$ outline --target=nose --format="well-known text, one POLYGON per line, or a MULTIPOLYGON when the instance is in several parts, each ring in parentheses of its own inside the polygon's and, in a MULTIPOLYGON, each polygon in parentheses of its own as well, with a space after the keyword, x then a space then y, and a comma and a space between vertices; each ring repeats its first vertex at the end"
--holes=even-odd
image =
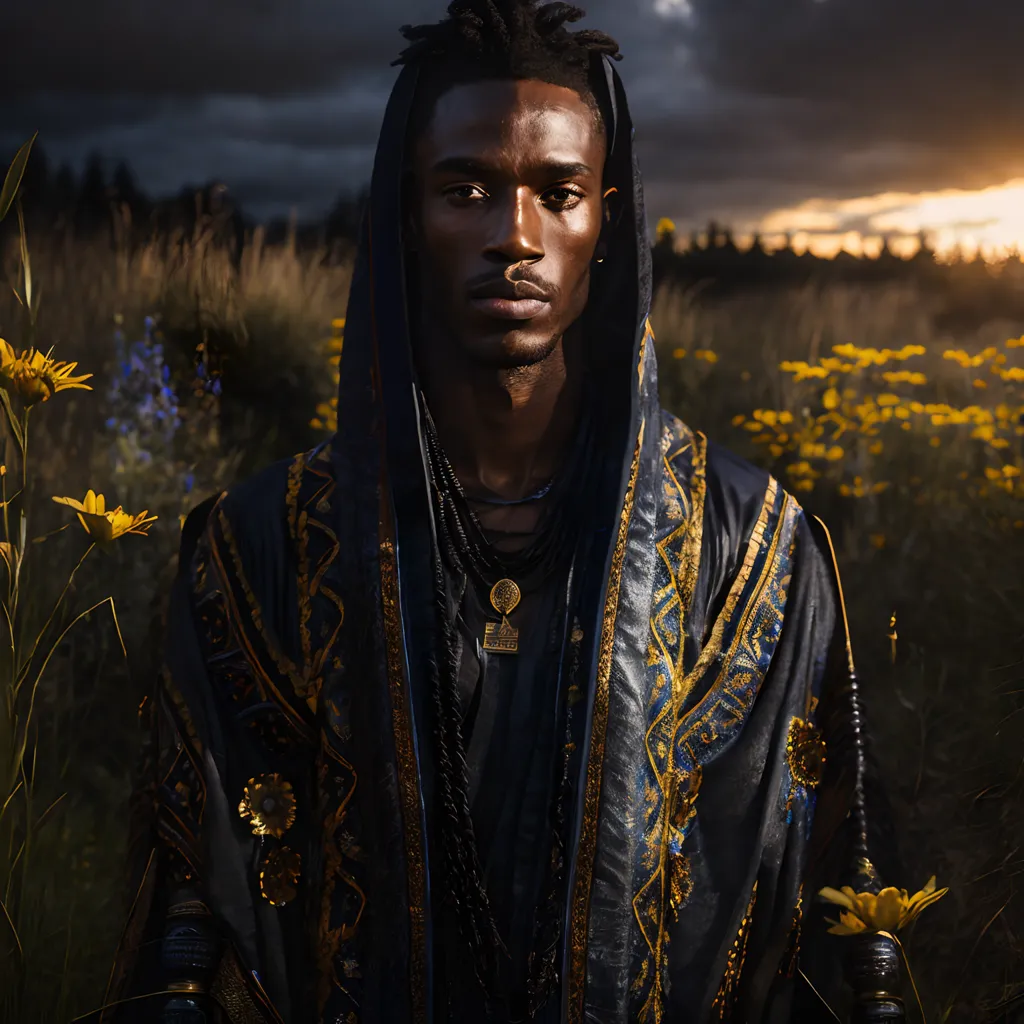
POLYGON ((485 255, 497 262, 514 263, 539 260, 545 255, 541 235, 541 219, 540 214, 529 190, 525 188, 517 188, 509 194, 508 199, 498 207, 495 213, 495 226, 491 240, 485 250, 485 255))

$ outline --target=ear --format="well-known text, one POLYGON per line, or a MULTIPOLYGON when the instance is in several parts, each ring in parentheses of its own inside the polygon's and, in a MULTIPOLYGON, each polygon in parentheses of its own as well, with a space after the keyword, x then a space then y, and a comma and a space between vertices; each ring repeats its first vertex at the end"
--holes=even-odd
POLYGON ((603 193, 603 206, 604 222, 607 227, 611 227, 618 223, 621 213, 621 203, 619 195, 619 190, 615 187, 610 187, 603 193))

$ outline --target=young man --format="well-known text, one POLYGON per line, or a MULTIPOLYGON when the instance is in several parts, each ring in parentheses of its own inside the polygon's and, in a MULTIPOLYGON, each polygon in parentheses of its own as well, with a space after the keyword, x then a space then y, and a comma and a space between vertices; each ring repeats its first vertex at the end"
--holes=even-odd
POLYGON ((773 479, 712 445, 660 408, 650 325, 650 253, 625 93, 611 63, 618 45, 599 31, 569 31, 580 10, 531 0, 456 0, 440 24, 411 28, 378 146, 371 200, 349 304, 336 437, 199 507, 186 524, 158 701, 153 844, 115 977, 115 992, 147 1020, 259 1022, 786 1021, 801 929, 812 810, 824 758, 816 711, 837 620, 836 582, 821 532, 773 479))

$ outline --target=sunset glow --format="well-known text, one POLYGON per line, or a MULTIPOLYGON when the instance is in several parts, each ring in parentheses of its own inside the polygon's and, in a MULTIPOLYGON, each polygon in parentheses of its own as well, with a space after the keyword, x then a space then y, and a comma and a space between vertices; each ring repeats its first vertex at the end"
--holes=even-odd
POLYGON ((787 233, 796 249, 808 249, 817 255, 832 256, 843 249, 856 255, 877 253, 887 236, 895 253, 908 256, 918 248, 918 233, 924 231, 940 257, 949 257, 958 249, 966 256, 980 255, 993 261, 1024 251, 1024 178, 976 191, 954 189, 917 193, 885 193, 845 200, 811 199, 796 207, 775 211, 751 228, 761 234, 768 248, 784 244, 787 233))

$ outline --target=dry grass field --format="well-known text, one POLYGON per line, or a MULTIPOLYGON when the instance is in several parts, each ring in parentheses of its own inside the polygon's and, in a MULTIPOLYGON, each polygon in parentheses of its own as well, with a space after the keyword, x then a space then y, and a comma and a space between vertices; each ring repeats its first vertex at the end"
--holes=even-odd
MULTIPOLYGON (((914 891, 932 874, 951 891, 904 939, 930 1022, 998 1019, 1014 996, 1024 996, 1024 898, 1016 891, 1024 866, 1024 518, 1022 434, 1024 348, 1006 344, 1024 334, 1024 324, 980 317, 966 326, 945 326, 937 296, 900 285, 831 286, 709 297, 677 289, 659 293, 654 312, 664 403, 707 434, 767 466, 833 529, 849 603, 854 646, 869 705, 874 755, 886 780, 900 846, 900 877, 887 880, 914 891)), ((38 690, 31 744, 32 820, 65 793, 23 848, 18 825, 0 826, 0 891, 19 927, 20 951, 0 962, 0 1020, 58 1022, 93 1008, 101 996, 121 919, 127 800, 136 742, 136 711, 156 670, 154 651, 182 511, 256 466, 306 447, 322 435, 310 424, 331 392, 332 323, 345 312, 349 271, 289 246, 267 247, 257 235, 234 257, 200 231, 137 245, 30 236, 33 286, 41 297, 35 333, 38 346, 92 374, 93 391, 63 391, 33 410, 27 507, 36 537, 70 526, 40 542, 21 585, 25 614, 50 608, 89 538, 51 498, 103 491, 109 505, 159 516, 146 536, 126 536, 91 556, 65 599, 60 623, 111 595, 128 654, 121 653, 107 605, 97 609, 58 645, 38 690)), ((0 297, 0 335, 17 348, 29 345, 25 312, 6 287, 0 297)), ((18 285, 17 252, 5 253, 2 277, 18 285)), ((0 750, 7 760, 13 735, 8 719, 0 750)))

